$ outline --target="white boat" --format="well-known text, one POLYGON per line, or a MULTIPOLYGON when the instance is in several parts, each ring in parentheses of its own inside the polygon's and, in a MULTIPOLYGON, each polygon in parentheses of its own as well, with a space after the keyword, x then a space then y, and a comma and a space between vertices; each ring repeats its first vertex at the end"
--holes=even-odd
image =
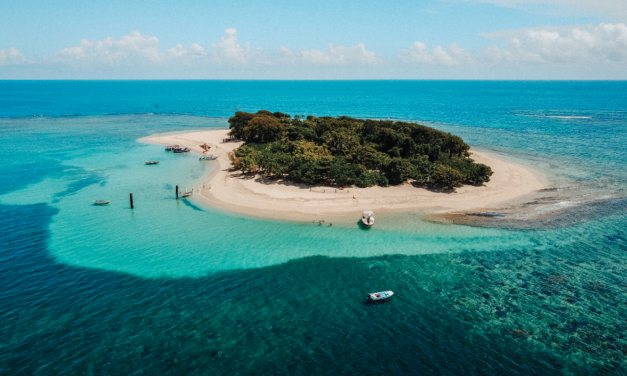
POLYGON ((377 301, 384 300, 391 298, 394 294, 394 292, 392 291, 386 291, 382 292, 378 292, 369 294, 368 295, 369 300, 373 301, 377 301))
POLYGON ((218 156, 210 155, 208 156, 203 156, 198 159, 200 160, 214 160, 218 158, 218 156))
POLYGON ((189 191, 186 190, 185 192, 181 193, 181 197, 183 198, 192 196, 193 194, 193 189, 189 191))
POLYGON ((108 200, 95 200, 93 201, 94 205, 106 205, 110 203, 112 201, 108 200))
POLYGON ((362 217, 361 220, 364 225, 369 227, 374 225, 375 221, 372 211, 363 211, 362 217))

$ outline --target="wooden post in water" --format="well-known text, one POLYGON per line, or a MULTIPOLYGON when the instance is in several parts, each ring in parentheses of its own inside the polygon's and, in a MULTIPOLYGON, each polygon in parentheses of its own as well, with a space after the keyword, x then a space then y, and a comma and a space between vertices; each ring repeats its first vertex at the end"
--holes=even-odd
POLYGON ((179 197, 179 193, 178 184, 175 189, 176 191, 176 199, 180 198, 179 197))
POLYGON ((132 210, 134 208, 133 199, 133 195, 131 192, 130 197, 130 206, 132 210))

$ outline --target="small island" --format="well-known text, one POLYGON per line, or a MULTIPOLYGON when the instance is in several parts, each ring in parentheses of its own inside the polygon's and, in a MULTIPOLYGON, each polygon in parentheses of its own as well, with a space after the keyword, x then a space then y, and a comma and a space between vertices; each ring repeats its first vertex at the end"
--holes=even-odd
POLYGON ((470 146, 457 136, 415 123, 385 120, 363 120, 343 116, 335 118, 331 117, 297 116, 292 117, 285 113, 262 110, 255 113, 237 112, 229 120, 231 137, 244 141, 244 144, 229 154, 232 165, 237 170, 254 175, 259 173, 278 178, 287 178, 309 184, 321 184, 343 187, 354 185, 362 189, 377 185, 383 187, 402 184, 410 180, 417 186, 452 190, 465 184, 478 185, 488 182, 493 173, 491 168, 470 158, 470 146))
POLYGON ((207 173, 198 184, 200 190, 192 197, 217 208, 258 217, 311 222, 321 220, 341 224, 354 225, 354 220, 361 216, 363 210, 371 210, 377 213, 424 211, 439 213, 474 211, 511 201, 545 188, 543 177, 522 165, 509 162, 494 155, 472 149, 459 137, 416 123, 357 119, 346 117, 303 117, 260 111, 256 113, 238 112, 229 119, 229 128, 212 128, 184 133, 155 135, 139 140, 150 143, 184 146, 201 155, 209 153, 218 158, 211 162, 199 161, 208 167, 207 173))

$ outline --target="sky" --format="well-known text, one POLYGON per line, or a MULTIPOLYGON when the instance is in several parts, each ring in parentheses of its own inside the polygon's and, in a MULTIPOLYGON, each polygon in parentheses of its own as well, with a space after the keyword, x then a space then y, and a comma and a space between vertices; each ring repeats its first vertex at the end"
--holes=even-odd
POLYGON ((176 2, 119 0, 99 1, 7 0, 0 13, 0 79, 373 79, 570 79, 579 80, 598 79, 627 80, 627 0, 319 0, 315 1, 181 0, 176 2))

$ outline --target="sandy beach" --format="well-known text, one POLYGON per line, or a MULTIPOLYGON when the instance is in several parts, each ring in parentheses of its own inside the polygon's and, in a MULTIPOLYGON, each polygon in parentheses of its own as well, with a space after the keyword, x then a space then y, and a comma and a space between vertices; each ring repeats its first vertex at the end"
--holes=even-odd
POLYGON ((472 158, 477 162, 490 166, 494 172, 490 181, 482 186, 464 186, 453 192, 434 191, 417 187, 409 183, 393 187, 350 188, 342 190, 332 187, 312 186, 281 179, 271 179, 261 175, 253 176, 232 170, 228 154, 240 146, 241 142, 223 142, 229 130, 224 129, 167 135, 157 135, 137 140, 146 143, 187 146, 199 154, 203 151, 200 145, 206 143, 211 147, 209 153, 219 156, 218 160, 206 162, 214 165, 213 170, 203 180, 199 194, 193 196, 218 208, 259 217, 295 220, 314 220, 323 219, 328 222, 348 217, 357 219, 363 210, 371 210, 377 213, 428 210, 443 213, 484 209, 516 199, 544 188, 545 184, 541 176, 524 166, 504 161, 487 154, 471 150, 472 158))

